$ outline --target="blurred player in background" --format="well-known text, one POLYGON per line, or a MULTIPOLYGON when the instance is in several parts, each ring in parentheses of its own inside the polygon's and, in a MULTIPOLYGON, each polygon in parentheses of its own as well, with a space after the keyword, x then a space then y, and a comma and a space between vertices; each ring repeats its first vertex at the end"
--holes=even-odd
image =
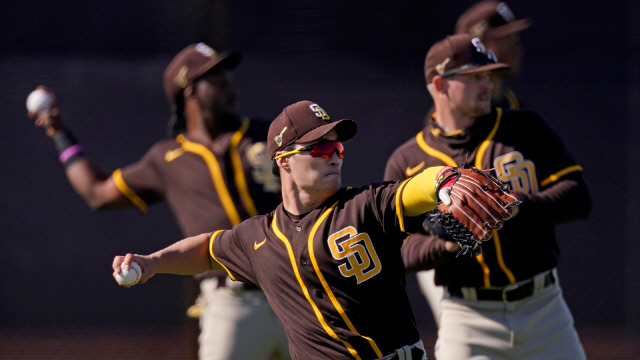
MULTIPOLYGON (((585 354, 573 324, 573 318, 563 298, 557 271, 560 255, 554 229, 558 224, 588 218, 591 208, 590 196, 582 176, 582 169, 565 149, 559 136, 534 112, 522 110, 508 110, 491 106, 492 83, 489 72, 507 68, 507 64, 497 62, 495 56, 479 39, 466 34, 457 34, 443 39, 432 46, 425 59, 425 75, 428 89, 435 103, 436 112, 433 118, 417 136, 396 149, 388 161, 385 176, 387 180, 410 178, 425 168, 440 165, 458 166, 465 164, 494 171, 497 178, 508 185, 522 201, 514 215, 500 230, 494 230, 492 239, 482 244, 482 253, 476 257, 451 257, 435 269, 435 283, 445 288, 444 297, 440 299, 439 329, 435 357, 440 360, 453 360, 473 358, 496 359, 585 359, 585 354)), ((408 237, 402 249, 405 266, 409 272, 423 269, 422 264, 433 265, 425 260, 423 248, 433 241, 447 238, 447 234, 428 223, 428 234, 415 234, 408 237)))
MULTIPOLYGON (((333 120, 323 108, 310 101, 300 101, 285 108, 270 126, 267 146, 274 170, 281 180, 283 202, 271 213, 251 218, 230 230, 220 230, 184 239, 151 255, 134 255, 116 256, 113 261, 114 275, 134 261, 143 269, 141 283, 145 282, 157 273, 192 274, 215 268, 224 268, 232 277, 261 287, 286 327, 292 359, 396 359, 425 360, 425 354, 405 289, 405 272, 400 250, 407 231, 413 232, 420 228, 426 213, 436 206, 436 180, 443 167, 430 168, 408 181, 373 184, 359 188, 341 187, 341 172, 344 154, 343 142, 353 137, 358 129, 350 119, 333 120)), ((474 193, 468 199, 493 210, 491 216, 501 219, 510 216, 513 196, 501 193, 492 199, 483 199, 474 193)), ((486 223, 485 231, 498 226, 486 223)), ((490 217, 482 216, 480 222, 488 221, 490 217)), ((461 209, 471 211, 468 206, 460 205, 461 209)))
POLYGON ((529 19, 516 19, 513 13, 506 3, 493 0, 480 1, 470 8, 460 16, 456 24, 455 32, 459 34, 464 33, 480 38, 485 46, 492 51, 501 62, 510 65, 508 69, 492 71, 490 77, 493 85, 491 101, 493 105, 506 109, 521 109, 522 104, 512 89, 505 85, 505 79, 517 77, 520 73, 521 69, 523 50, 520 40, 519 33, 532 25, 529 19))
MULTIPOLYGON (((508 64, 508 68, 491 71, 489 75, 493 86, 491 97, 491 105, 507 109, 519 109, 523 105, 513 90, 505 85, 505 79, 515 77, 519 75, 521 67, 523 49, 519 37, 519 32, 531 26, 529 19, 516 19, 512 12, 506 3, 493 0, 485 0, 477 3, 462 14, 457 21, 455 30, 457 34, 465 33, 481 39, 484 45, 494 53, 499 61, 508 64)), ((445 291, 434 283, 435 270, 420 271, 416 275, 422 294, 426 297, 436 323, 439 324, 439 304, 445 291)), ((425 124, 431 122, 436 107, 432 107, 426 119, 425 124)))
MULTIPOLYGON (((50 110, 29 114, 54 142, 69 181, 78 194, 83 197, 92 209, 125 208, 134 206, 144 213, 151 203, 167 200, 184 235, 191 236, 215 229, 229 229, 246 218, 273 210, 281 202, 279 182, 271 173, 271 164, 263 141, 267 136, 268 122, 240 118, 236 112, 236 92, 229 74, 241 62, 241 54, 237 52, 219 53, 204 43, 191 44, 176 55, 164 72, 164 89, 173 109, 169 128, 172 138, 159 141, 139 161, 114 171, 109 177, 96 168, 85 155, 81 146, 63 125, 57 103, 50 110)), ((287 340, 281 323, 270 307, 263 293, 255 286, 231 280, 223 270, 199 275, 201 295, 193 313, 200 318, 199 359, 248 359, 289 358, 287 340)))

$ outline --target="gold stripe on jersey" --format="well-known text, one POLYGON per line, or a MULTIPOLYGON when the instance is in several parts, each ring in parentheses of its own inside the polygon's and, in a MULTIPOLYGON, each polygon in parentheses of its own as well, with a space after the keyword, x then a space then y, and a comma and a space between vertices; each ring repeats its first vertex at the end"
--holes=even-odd
POLYGON ((440 160, 444 163, 449 166, 457 166, 456 162, 452 158, 447 155, 428 146, 425 141, 423 136, 423 132, 421 130, 416 137, 417 143, 422 150, 429 155, 436 158, 440 160))
POLYGON ((583 171, 583 168, 579 165, 575 165, 568 167, 554 174, 553 174, 541 182, 540 185, 543 187, 548 185, 551 183, 556 181, 563 176, 569 173, 577 171, 583 171))
MULTIPOLYGON (((486 151, 497 131, 500 125, 503 111, 500 107, 496 107, 496 121, 493 128, 485 140, 480 145, 476 156, 475 165, 478 169, 482 169, 482 160, 486 151)), ((506 274, 508 278, 510 273, 512 278, 513 276, 511 271, 505 264, 500 250, 501 248, 499 237, 495 236, 493 240, 495 245, 497 258, 498 263, 505 274, 506 274)), ((490 270, 482 255, 476 257, 477 261, 479 262, 483 269, 485 287, 491 287, 490 276, 490 270)), ((494 231, 494 235, 498 232, 494 231)))
POLYGON ((403 181, 403 182, 396 192, 396 197, 395 201, 396 209, 396 215, 398 219, 399 223, 400 230, 404 232, 405 232, 404 223, 404 219, 402 209, 402 201, 401 203, 402 192, 404 188, 407 184, 409 180, 408 178, 407 180, 403 181))
POLYGON ((490 270, 488 266, 484 260, 484 258, 483 254, 476 255, 476 259, 480 265, 482 269, 483 273, 484 286, 486 287, 490 287, 491 286, 490 279, 490 270))
POLYGON ((505 88, 504 93, 504 95, 508 102, 510 107, 510 109, 520 109, 520 104, 518 99, 515 93, 509 88, 505 88))
POLYGON ((500 267, 506 275, 510 283, 515 283, 516 281, 515 277, 510 269, 506 265, 503 259, 500 239, 497 230, 492 230, 495 247, 496 248, 497 260, 500 267))
POLYGON ((201 156, 205 162, 209 170, 213 183, 222 205, 232 225, 240 224, 241 220, 234 203, 225 184, 219 164, 214 154, 205 146, 201 144, 192 142, 186 139, 183 135, 179 135, 176 139, 184 150, 201 156))
MULTIPOLYGON (((284 244, 287 250, 289 258, 297 280, 302 291, 305 297, 311 306, 322 327, 329 336, 335 340, 341 342, 357 360, 361 360, 361 359, 357 352, 349 342, 338 337, 328 324, 317 306, 311 297, 308 290, 301 277, 297 266, 297 262, 290 243, 288 239, 281 233, 277 226, 277 216, 275 213, 272 223, 272 229, 275 234, 284 244)), ((310 252, 313 247, 310 247, 310 252)))
POLYGON ((210 235, 209 240, 209 252, 211 257, 226 270, 229 276, 232 280, 237 281, 236 279, 226 266, 219 261, 215 256, 213 250, 213 244, 215 239, 217 235, 223 231, 224 230, 219 230, 215 232, 210 235))
POLYGON ((242 165, 241 158, 237 150, 238 145, 241 140, 248 129, 250 123, 248 118, 244 118, 241 127, 232 135, 229 148, 231 160, 233 168, 236 185, 238 191, 242 202, 249 216, 252 217, 258 215, 255 205, 249 191, 242 165))
POLYGON ((126 183, 123 178, 121 169, 116 169, 112 174, 112 178, 116 186, 121 193, 135 206, 142 212, 147 212, 148 206, 145 201, 136 194, 126 183))
MULTIPOLYGON (((323 275, 318 265, 314 252, 313 239, 314 241, 315 234, 319 226, 340 201, 339 199, 325 211, 315 223, 310 232, 308 239, 308 248, 311 261, 318 277, 323 287, 327 293, 332 303, 340 315, 350 331, 358 335, 367 340, 378 357, 382 357, 383 355, 374 340, 369 337, 363 336, 357 331, 349 318, 335 296, 323 275)), ((353 356, 355 350, 349 349, 353 356)), ((376 266, 380 267, 379 261, 378 259, 376 266)), ((377 260, 377 256, 374 260, 377 260)))
POLYGON ((485 140, 481 144, 479 147, 478 152, 476 156, 475 163, 475 167, 482 170, 482 160, 486 151, 497 131, 499 127, 501 120, 502 113, 502 109, 498 107, 496 110, 497 114, 495 123, 493 128, 485 140))

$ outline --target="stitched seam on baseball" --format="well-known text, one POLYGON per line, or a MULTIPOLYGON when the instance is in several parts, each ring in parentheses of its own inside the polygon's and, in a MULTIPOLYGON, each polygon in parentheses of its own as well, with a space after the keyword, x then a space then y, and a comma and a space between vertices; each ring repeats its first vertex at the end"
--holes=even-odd
POLYGON ((130 265, 130 267, 127 273, 127 276, 132 270, 136 275, 136 276, 134 280, 129 283, 124 280, 126 280, 126 276, 124 274, 124 270, 122 267, 120 273, 123 283, 120 284, 124 285, 129 286, 137 284, 141 278, 142 272, 140 268, 140 270, 132 265, 130 265))

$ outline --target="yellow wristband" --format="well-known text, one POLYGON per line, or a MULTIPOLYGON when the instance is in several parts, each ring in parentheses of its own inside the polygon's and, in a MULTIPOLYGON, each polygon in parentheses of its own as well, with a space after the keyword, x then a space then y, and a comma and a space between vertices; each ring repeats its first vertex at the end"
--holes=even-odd
POLYGON ((427 212, 435 208, 436 204, 435 184, 436 176, 443 166, 439 166, 435 167, 430 167, 426 169, 419 174, 409 180, 402 194, 402 198, 403 212, 405 216, 416 216, 427 212))

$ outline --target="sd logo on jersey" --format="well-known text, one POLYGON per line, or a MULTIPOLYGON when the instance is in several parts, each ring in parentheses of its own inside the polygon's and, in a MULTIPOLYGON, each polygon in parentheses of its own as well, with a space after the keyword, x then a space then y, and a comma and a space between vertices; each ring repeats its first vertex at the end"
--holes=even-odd
POLYGON ((347 259, 349 261, 339 266, 339 270, 344 277, 356 276, 358 284, 369 279, 378 274, 381 270, 381 264, 373 246, 371 239, 366 233, 358 233, 354 227, 350 226, 329 236, 328 243, 332 256, 337 260, 347 259))
POLYGON ((535 194, 539 192, 534 163, 530 160, 525 159, 522 153, 516 151, 497 157, 494 161, 494 166, 498 175, 498 179, 507 184, 513 192, 524 193, 535 194))

